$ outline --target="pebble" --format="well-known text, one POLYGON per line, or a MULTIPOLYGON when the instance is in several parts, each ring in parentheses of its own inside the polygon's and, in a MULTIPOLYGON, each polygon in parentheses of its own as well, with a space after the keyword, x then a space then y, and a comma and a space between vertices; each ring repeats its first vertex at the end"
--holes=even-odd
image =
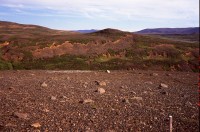
POLYGON ((26 113, 14 112, 13 114, 15 117, 27 120, 28 118, 28 114, 26 113))
POLYGON ((91 99, 86 99, 80 102, 84 103, 91 103, 95 102, 91 99))
POLYGON ((150 81, 146 81, 148 82, 145 82, 145 84, 152 84, 154 83, 150 81))
POLYGON ((126 98, 121 101, 125 103, 130 103, 128 99, 126 99, 126 98))
POLYGON ((54 96, 49 97, 52 99, 50 100, 56 100, 56 97, 54 96))
POLYGON ((168 85, 167 85, 163 83, 161 83, 159 87, 168 88, 168 85))
POLYGON ((101 82, 97 82, 98 85, 101 86, 106 86, 106 82, 102 81, 101 82))
POLYGON ((150 76, 158 76, 158 74, 156 73, 151 73, 150 76))
POLYGON ((40 85, 43 87, 47 87, 48 85, 44 82, 40 85))
POLYGON ((101 88, 99 88, 95 91, 101 94, 104 94, 105 93, 105 89, 101 88))
POLYGON ((134 100, 141 101, 144 99, 141 97, 133 97, 132 99, 134 100))
POLYGON ((105 71, 108 73, 110 73, 110 70, 105 71))
POLYGON ((165 91, 161 91, 160 93, 164 95, 165 95, 169 94, 165 91))
POLYGON ((37 128, 41 127, 40 123, 36 122, 38 123, 35 123, 31 124, 32 127, 37 128))
POLYGON ((42 110, 45 112, 49 112, 51 110, 49 110, 45 108, 45 109, 42 110))

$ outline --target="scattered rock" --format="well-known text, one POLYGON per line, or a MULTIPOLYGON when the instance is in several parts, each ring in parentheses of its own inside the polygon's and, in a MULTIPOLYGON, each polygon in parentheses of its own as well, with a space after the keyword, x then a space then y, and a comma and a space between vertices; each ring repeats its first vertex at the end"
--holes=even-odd
POLYGON ((124 86, 119 87, 121 88, 128 88, 126 85, 124 86))
POLYGON ((32 127, 37 128, 41 127, 40 123, 36 122, 38 123, 35 123, 31 124, 32 127))
POLYGON ((106 82, 103 81, 99 82, 97 80, 97 85, 102 86, 106 86, 106 82))
POLYGON ((105 93, 105 89, 101 88, 99 88, 95 91, 101 94, 104 94, 105 93))
POLYGON ((56 100, 56 97, 55 96, 51 96, 50 99, 52 100, 56 100))
POLYGON ((146 81, 148 82, 145 82, 145 84, 152 84, 154 83, 150 81, 146 81))
POLYGON ((143 98, 141 97, 134 97, 130 99, 132 99, 138 101, 143 101, 143 98))
POLYGON ((9 87, 9 90, 13 90, 15 88, 13 87, 9 87))
POLYGON ((158 76, 158 74, 156 73, 151 73, 150 76, 158 76))
POLYGON ((163 83, 161 83, 159 87, 162 88, 168 88, 168 85, 167 85, 163 83))
POLYGON ((125 103, 130 103, 128 99, 126 99, 126 98, 121 101, 125 103))
POLYGON ((51 110, 49 110, 45 108, 45 109, 42 110, 45 112, 49 112, 51 110))
POLYGON ((147 94, 147 91, 142 92, 145 94, 147 94))
POLYGON ((110 70, 106 70, 107 73, 110 73, 110 70))
POLYGON ((4 126, 9 127, 16 127, 17 125, 10 123, 8 123, 4 126))
POLYGON ((13 115, 18 118, 25 119, 25 120, 29 119, 28 116, 30 116, 26 113, 14 112, 13 115))
POLYGON ((167 76, 171 76, 171 74, 169 73, 164 74, 167 76))
POLYGON ((44 81, 41 85, 41 87, 47 87, 48 86, 44 81))
POLYGON ((193 107, 192 103, 188 101, 185 103, 185 106, 189 107, 193 107))
POLYGON ((64 96, 60 96, 62 97, 60 98, 67 99, 67 97, 63 95, 64 96))
POLYGON ((165 95, 169 94, 165 91, 161 91, 160 93, 164 95, 165 95))
POLYGON ((129 93, 136 95, 136 92, 132 91, 129 93))
POLYGON ((87 99, 80 101, 80 103, 91 103, 95 102, 91 99, 87 99))

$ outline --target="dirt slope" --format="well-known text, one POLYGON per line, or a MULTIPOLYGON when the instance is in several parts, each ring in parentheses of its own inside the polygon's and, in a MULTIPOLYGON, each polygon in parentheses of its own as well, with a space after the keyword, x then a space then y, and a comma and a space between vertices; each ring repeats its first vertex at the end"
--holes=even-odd
POLYGON ((135 71, 111 71, 111 73, 96 71, 24 71, 0 71, 0 131, 4 132, 13 131, 40 131, 44 132, 71 131, 93 131, 118 132, 122 131, 147 132, 164 132, 169 131, 169 115, 173 115, 173 123, 174 131, 183 132, 199 132, 199 118, 197 102, 198 102, 198 88, 197 84, 198 80, 196 73, 176 72, 135 71), (101 91, 101 93, 95 91, 102 87, 105 91, 101 91), (162 83, 162 87, 158 85, 162 83))

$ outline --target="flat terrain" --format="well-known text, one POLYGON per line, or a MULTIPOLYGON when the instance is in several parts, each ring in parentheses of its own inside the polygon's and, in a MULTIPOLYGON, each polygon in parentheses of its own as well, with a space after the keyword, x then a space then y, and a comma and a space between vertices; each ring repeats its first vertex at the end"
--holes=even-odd
POLYGON ((5 132, 21 132, 25 131, 36 132, 54 132, 63 131, 112 132, 128 131, 139 132, 164 132, 169 131, 169 115, 173 115, 173 131, 182 132, 199 132, 199 115, 198 100, 199 96, 198 91, 198 73, 184 72, 142 71, 112 71, 109 73, 102 71, 40 71, 29 70, 25 71, 0 71, 0 131, 5 132))

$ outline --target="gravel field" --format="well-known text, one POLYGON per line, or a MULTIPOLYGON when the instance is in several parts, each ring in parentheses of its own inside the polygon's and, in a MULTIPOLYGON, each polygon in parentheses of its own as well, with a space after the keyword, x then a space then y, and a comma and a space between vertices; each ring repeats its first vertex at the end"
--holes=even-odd
POLYGON ((0 132, 57 132, 61 131, 66 132, 70 131, 95 132, 165 132, 169 131, 169 116, 173 116, 173 132, 199 132, 199 106, 197 105, 199 101, 198 84, 198 73, 184 72, 147 71, 109 71, 85 71, 56 71, 34 70, 26 70, 22 71, 0 71, 0 132))

